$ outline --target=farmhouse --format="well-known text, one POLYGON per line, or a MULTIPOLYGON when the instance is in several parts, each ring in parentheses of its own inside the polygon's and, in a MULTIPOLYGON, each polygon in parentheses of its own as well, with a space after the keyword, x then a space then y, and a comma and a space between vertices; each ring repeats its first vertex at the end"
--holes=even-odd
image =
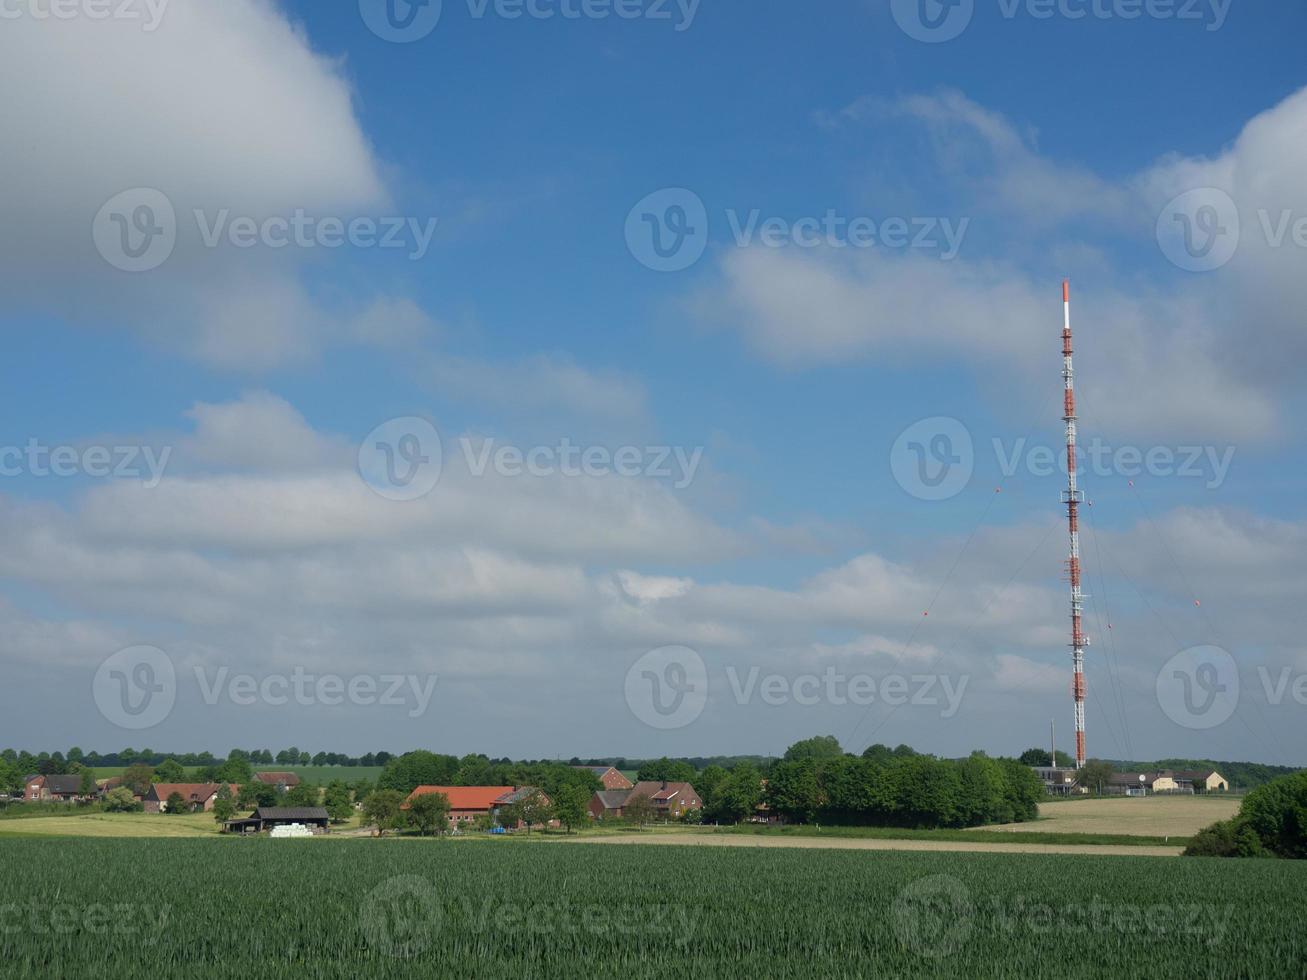
POLYGON ((284 792, 299 785, 301 780, 294 772, 255 772, 254 779, 262 784, 274 786, 278 792, 284 792))
POLYGON ((415 787, 403 806, 406 810, 413 799, 419 796, 432 793, 443 793, 448 799, 450 804, 449 821, 452 829, 469 822, 482 815, 489 817, 499 800, 515 791, 515 786, 472 787, 439 786, 430 785, 415 787))
POLYGON ((1187 787, 1194 792, 1228 792, 1229 786, 1226 779, 1214 770, 1195 770, 1179 771, 1175 772, 1175 778, 1182 791, 1187 787))
POLYGON ((664 818, 678 818, 688 810, 702 808, 702 801, 689 782, 643 781, 636 784, 631 791, 631 797, 642 795, 650 797, 656 814, 664 818))
MULTIPOLYGON (((218 783, 156 783, 151 786, 144 799, 144 810, 148 813, 159 813, 167 811, 167 800, 174 793, 180 794, 190 811, 212 811, 220 788, 218 783)), ((240 787, 234 784, 228 784, 233 800, 240 794, 240 787)))
POLYGON ((613 818, 620 818, 623 814, 623 807, 631 794, 631 790, 605 790, 594 793, 588 806, 588 810, 592 818, 598 820, 613 818))
POLYGON ((246 834, 270 831, 274 828, 298 825, 309 828, 313 833, 324 833, 328 832, 329 816, 325 808, 317 807, 261 807, 256 809, 250 817, 225 821, 223 825, 225 832, 246 834))
POLYGON ((24 799, 30 802, 39 801, 73 801, 83 797, 81 790, 81 776, 77 774, 63 775, 45 775, 36 774, 26 777, 24 799))
POLYGON ((635 784, 618 770, 611 766, 576 766, 572 768, 590 771, 595 777, 599 779, 605 790, 631 790, 635 784))

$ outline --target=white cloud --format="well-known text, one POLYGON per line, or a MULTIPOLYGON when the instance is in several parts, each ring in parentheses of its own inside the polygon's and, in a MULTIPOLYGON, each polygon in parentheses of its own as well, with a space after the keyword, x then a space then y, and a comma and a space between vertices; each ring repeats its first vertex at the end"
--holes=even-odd
POLYGON ((119 325, 224 368, 257 370, 310 358, 318 348, 348 332, 335 310, 317 303, 301 279, 306 249, 203 248, 192 210, 261 218, 305 209, 310 215, 347 217, 389 204, 378 163, 354 113, 351 88, 336 64, 318 54, 271 0, 226 0, 222 3, 172 3, 156 31, 146 32, 134 21, 76 18, 69 20, 8 19, 0 36, 0 85, 25 95, 0 104, 0 153, 6 164, 0 204, 7 218, 0 256, 6 264, 5 297, 10 305, 48 311, 98 324, 119 325), (163 266, 141 274, 120 273, 97 254, 91 236, 92 220, 105 202, 122 191, 153 187, 168 196, 179 218, 177 248, 163 266))

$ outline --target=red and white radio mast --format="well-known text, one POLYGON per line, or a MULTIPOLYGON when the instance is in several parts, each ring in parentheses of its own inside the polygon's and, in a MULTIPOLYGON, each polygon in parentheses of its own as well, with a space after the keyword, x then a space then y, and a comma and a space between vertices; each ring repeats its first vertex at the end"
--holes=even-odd
POLYGON ((1075 404, 1072 336, 1069 305, 1069 281, 1063 280, 1064 321, 1063 334, 1064 419, 1066 435, 1068 486, 1061 496, 1067 508, 1070 544, 1070 555, 1067 563, 1070 577, 1073 666, 1073 685, 1075 734, 1075 756, 1077 770, 1085 765, 1085 702, 1084 651, 1089 642, 1082 630, 1082 604, 1078 517, 1078 508, 1084 497, 1077 485, 1076 456, 1077 421, 1075 404))

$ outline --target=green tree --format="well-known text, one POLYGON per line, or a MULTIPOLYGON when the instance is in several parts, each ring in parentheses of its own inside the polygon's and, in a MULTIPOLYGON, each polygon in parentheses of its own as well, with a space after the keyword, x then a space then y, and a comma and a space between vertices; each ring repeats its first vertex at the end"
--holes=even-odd
POLYGON ((810 823, 823 803, 816 762, 810 757, 801 760, 775 763, 769 774, 765 797, 770 809, 789 822, 810 823))
POLYGON ((109 812, 133 812, 140 809, 140 805, 127 786, 119 786, 109 791, 106 795, 104 801, 104 809, 109 812))
POLYGON ((80 772, 79 789, 79 794, 87 798, 95 796, 97 792, 97 784, 95 771, 89 768, 83 767, 80 772))
POLYGON ((827 735, 814 737, 802 740, 791 745, 786 751, 784 757, 784 761, 794 761, 804 759, 815 759, 819 760, 837 758, 843 755, 843 750, 835 737, 827 735))
POLYGON ((185 769, 175 759, 169 758, 162 761, 154 770, 152 781, 167 783, 181 783, 186 781, 187 775, 185 769))
POLYGON ((710 764, 695 775, 693 782, 704 804, 704 810, 710 814, 716 801, 719 789, 729 775, 726 769, 716 764, 710 764))
POLYGON ((1079 771, 1077 777, 1079 785, 1090 788, 1094 792, 1101 795, 1105 787, 1109 786, 1112 777, 1116 774, 1116 770, 1110 763, 1100 760, 1089 760, 1079 771))
POLYGON ((302 782, 289 789, 285 795, 285 805, 295 807, 314 807, 319 806, 320 794, 320 787, 315 783, 302 782))
POLYGON ((242 784, 248 782, 253 776, 254 770, 249 758, 249 754, 241 750, 232 750, 227 760, 214 771, 213 779, 220 782, 242 784))
POLYGON ((327 787, 324 793, 323 805, 327 810, 331 821, 335 823, 343 823, 349 821, 354 812, 353 800, 349 788, 343 780, 333 780, 327 787))
POLYGON ((425 793, 410 800, 408 807, 408 820, 424 836, 447 829, 450 809, 450 801, 444 793, 425 793))
POLYGON ((406 795, 420 785, 451 785, 458 771, 458 761, 454 756, 442 755, 423 750, 417 750, 388 761, 377 781, 378 788, 394 790, 406 795))
POLYGON ((686 760, 674 760, 664 757, 660 759, 647 762, 640 766, 637 773, 637 781, 648 781, 689 782, 693 781, 696 775, 696 768, 686 760))
POLYGON ((646 793, 639 793, 629 796, 623 808, 623 818, 628 822, 638 827, 642 828, 653 821, 656 813, 656 809, 650 796, 646 793))
POLYGON ((584 825, 588 818, 588 805, 592 795, 579 785, 566 785, 558 789, 553 799, 555 816, 565 827, 570 834, 575 826, 584 825))
POLYGON ((154 781, 154 769, 147 765, 137 764, 127 768, 123 776, 123 785, 128 786, 136 796, 144 797, 149 791, 150 786, 154 781))
POLYGON ((401 808, 404 802, 404 795, 394 789, 381 789, 373 792, 363 801, 363 813, 366 820, 377 826, 379 836, 384 836, 386 831, 395 829, 402 824, 404 813, 401 808))
POLYGON ((1242 803, 1239 816, 1255 833, 1266 850, 1278 856, 1288 858, 1307 858, 1307 770, 1293 775, 1277 778, 1250 792, 1242 803))
POLYGON ((187 802, 180 792, 174 791, 167 796, 166 803, 166 812, 170 814, 181 814, 190 812, 189 806, 187 802))
POLYGON ((221 823, 233 818, 237 810, 236 803, 227 783, 222 783, 219 788, 213 810, 215 821, 221 823))
POLYGON ((705 815, 712 820, 727 823, 737 823, 748 819, 753 816, 762 800, 763 790, 761 772, 751 763, 744 762, 737 765, 718 786, 711 805, 705 805, 705 815))

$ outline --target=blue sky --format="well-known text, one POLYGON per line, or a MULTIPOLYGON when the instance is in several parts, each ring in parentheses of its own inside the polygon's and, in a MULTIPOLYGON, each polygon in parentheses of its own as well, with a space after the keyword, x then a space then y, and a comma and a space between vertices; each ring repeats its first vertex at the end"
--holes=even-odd
MULTIPOLYGON (((909 37, 912 3, 669 5, 631 3, 634 19, 507 17, 449 0, 428 36, 397 44, 371 31, 359 6, 236 0, 221 8, 172 1, 156 22, 17 16, 0 32, 0 78, 35 87, 31 100, 0 110, 6 220, 0 446, 74 447, 75 474, 53 477, 22 461, 0 476, 0 514, 10 546, 0 568, 1 743, 24 747, 300 747, 573 756, 773 752, 817 731, 945 753, 1019 751, 1071 726, 1059 474, 1025 451, 1060 446, 1060 280, 1071 278, 1083 442, 1155 457, 1140 473, 1117 457, 1083 474, 1094 508, 1085 539, 1091 610, 1089 754, 1301 760, 1307 663, 1295 621, 1302 541, 1301 329, 1307 95, 1293 47, 1307 12, 1236 4, 1154 5, 1136 19, 1129 4, 962 3, 965 30, 940 44, 909 37), (283 678, 295 673, 437 679, 424 705, 242 703, 214 677, 283 678), (204 224, 289 217, 299 210, 316 219, 402 219, 404 248, 204 244, 204 224), (631 447, 638 474, 470 472, 462 440, 521 450, 631 447), (931 677, 963 690, 957 705, 795 703, 796 683, 828 672, 871 679, 931 677), (436 485, 412 499, 386 482, 375 431, 390 419, 423 419, 439 433, 444 465, 436 485), (112 707, 145 645, 161 651, 174 672, 167 713, 144 729, 112 707), (674 724, 642 702, 645 656, 689 647, 694 718, 674 724), (163 196, 176 222, 165 258, 127 272, 113 236, 130 226, 146 191, 163 196), (677 272, 650 269, 648 229, 688 202, 701 256, 677 272), (946 447, 971 474, 940 500, 912 481, 916 451, 944 431, 967 434, 946 447), (738 240, 751 213, 788 231, 832 214, 844 231, 814 244, 738 240), (85 463, 88 446, 168 452, 162 472, 101 475, 85 463), (1176 257, 1178 228, 1217 220, 1217 251, 1176 257), (791 694, 784 705, 738 689, 753 669, 791 694), (841 248, 850 221, 877 228, 875 245, 841 248), (887 222, 898 220, 928 247, 894 246, 887 222), (697 459, 693 472, 663 474, 659 460, 697 459), (70 715, 41 707, 71 697, 70 715)), ((652 673, 670 685, 687 655, 656 654, 652 673)), ((413 422, 384 430, 402 457, 413 422)))

